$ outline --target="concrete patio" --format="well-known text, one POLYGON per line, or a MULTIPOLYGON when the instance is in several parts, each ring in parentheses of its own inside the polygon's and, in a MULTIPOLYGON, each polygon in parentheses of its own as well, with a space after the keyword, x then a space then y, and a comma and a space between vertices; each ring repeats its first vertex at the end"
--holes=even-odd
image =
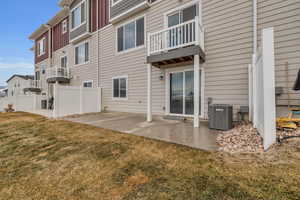
POLYGON ((63 118, 66 120, 87 124, 99 127, 117 131, 125 133, 132 134, 145 137, 169 142, 184 145, 195 148, 206 150, 214 151, 218 149, 218 144, 217 146, 216 139, 219 132, 210 130, 209 131, 207 122, 200 122, 200 128, 194 128, 192 122, 193 121, 189 121, 169 120, 165 119, 161 116, 154 116, 153 120, 154 121, 150 123, 146 122, 146 116, 142 114, 121 113, 115 112, 104 112, 95 114, 81 115, 63 118))

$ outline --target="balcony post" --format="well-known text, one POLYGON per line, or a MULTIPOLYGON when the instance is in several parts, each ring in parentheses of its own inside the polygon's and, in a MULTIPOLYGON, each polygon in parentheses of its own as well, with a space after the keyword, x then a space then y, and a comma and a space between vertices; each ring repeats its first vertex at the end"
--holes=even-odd
POLYGON ((150 35, 148 32, 147 39, 147 56, 150 56, 151 53, 149 52, 151 51, 150 44, 150 35))
POLYGON ((199 22, 199 18, 197 15, 195 18, 195 41, 196 45, 200 45, 200 27, 198 26, 200 26, 199 22))
POLYGON ((150 122, 152 121, 152 66, 151 64, 147 64, 147 121, 150 122))
POLYGON ((200 99, 200 87, 200 62, 199 55, 194 55, 194 127, 197 128, 199 127, 199 121, 200 99))

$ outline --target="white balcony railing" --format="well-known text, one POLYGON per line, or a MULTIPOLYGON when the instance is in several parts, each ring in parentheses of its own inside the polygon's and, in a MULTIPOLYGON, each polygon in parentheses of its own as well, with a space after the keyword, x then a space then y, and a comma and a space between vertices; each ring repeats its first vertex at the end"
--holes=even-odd
POLYGON ((201 47, 204 52, 204 30, 202 26, 200 25, 198 17, 193 20, 188 21, 184 23, 153 33, 148 34, 148 56, 159 53, 182 47, 184 47, 192 45, 197 45, 201 46, 201 47))
POLYGON ((47 79, 54 78, 63 78, 70 79, 70 71, 68 67, 52 67, 48 69, 47 70, 47 79))
POLYGON ((29 84, 29 88, 34 88, 41 89, 42 87, 42 82, 39 80, 30 80, 29 84))

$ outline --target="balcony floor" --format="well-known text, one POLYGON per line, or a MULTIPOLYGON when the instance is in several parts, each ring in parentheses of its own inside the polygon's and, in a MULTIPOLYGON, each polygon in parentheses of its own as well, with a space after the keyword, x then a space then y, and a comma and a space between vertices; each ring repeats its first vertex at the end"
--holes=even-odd
POLYGON ((200 62, 203 63, 205 62, 205 54, 201 47, 193 45, 193 46, 184 47, 167 51, 168 52, 163 52, 156 54, 151 55, 147 57, 147 63, 151 63, 154 66, 158 67, 162 67, 170 65, 172 65, 184 62, 189 62, 193 61, 193 56, 195 55, 199 55, 200 57, 200 62))
POLYGON ((59 77, 54 77, 52 78, 48 78, 47 81, 49 83, 53 83, 57 82, 62 83, 70 83, 70 79, 69 78, 59 77))
POLYGON ((40 93, 41 92, 41 88, 35 88, 31 87, 33 88, 24 88, 24 92, 29 92, 40 93))

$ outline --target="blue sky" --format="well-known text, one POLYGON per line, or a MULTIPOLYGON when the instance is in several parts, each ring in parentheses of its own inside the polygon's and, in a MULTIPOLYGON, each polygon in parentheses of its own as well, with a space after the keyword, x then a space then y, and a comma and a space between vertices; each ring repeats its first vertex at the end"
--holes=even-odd
POLYGON ((54 16, 57 11, 59 11, 58 0, 10 0, 1 2, 1 8, 0 17, 0 85, 6 85, 6 81, 12 74, 33 74, 34 68, 33 52, 29 50, 34 44, 27 37, 38 28, 41 24, 45 23, 54 16))

